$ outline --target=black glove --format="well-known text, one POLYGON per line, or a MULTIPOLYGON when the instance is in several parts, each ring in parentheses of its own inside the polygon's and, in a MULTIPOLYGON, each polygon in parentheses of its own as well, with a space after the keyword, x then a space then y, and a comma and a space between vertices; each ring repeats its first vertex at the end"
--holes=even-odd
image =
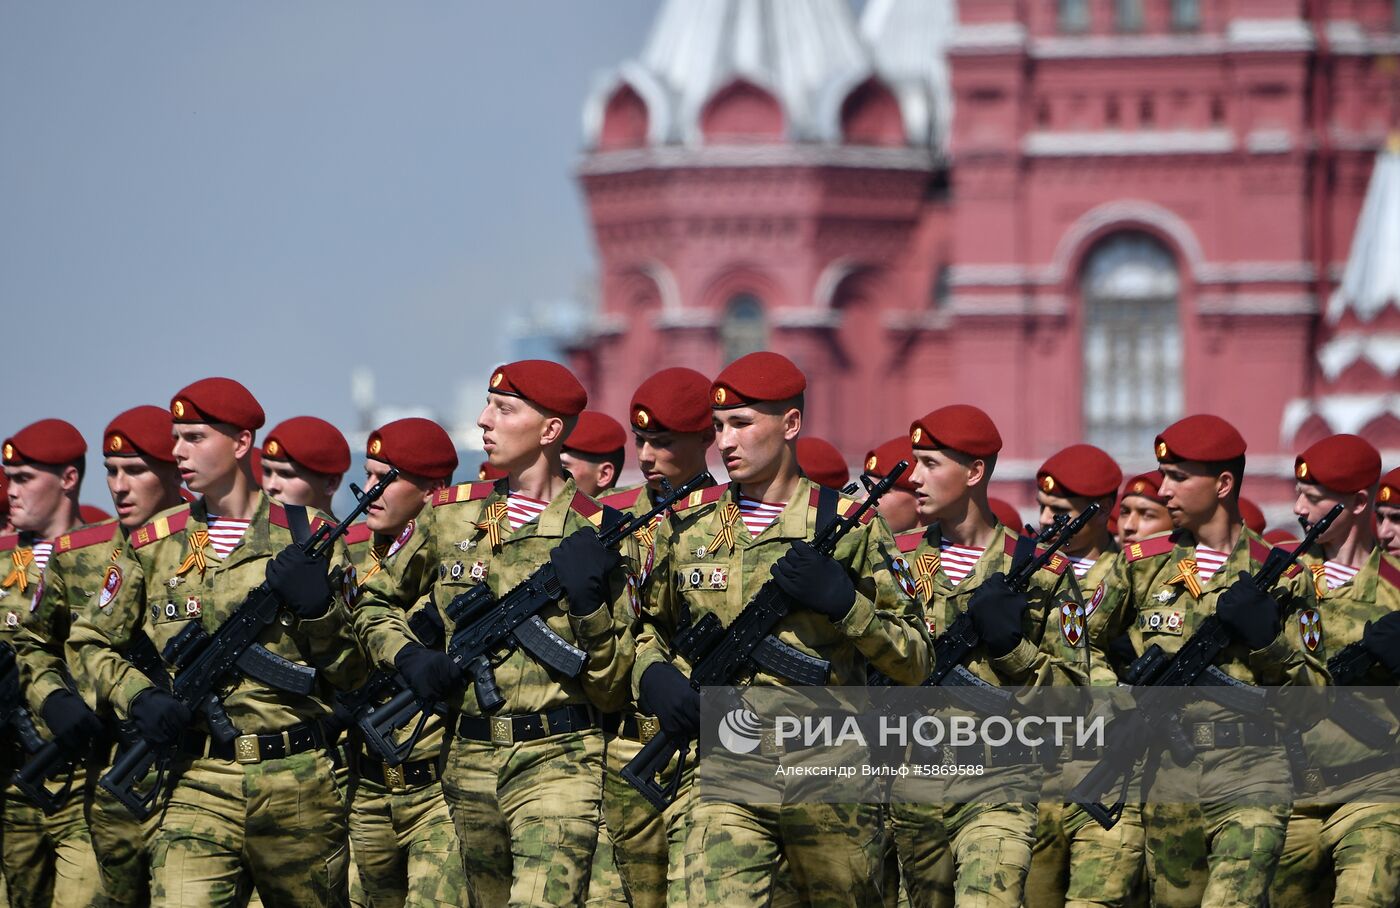
POLYGON ((417 696, 425 700, 439 701, 448 698, 462 687, 462 673, 445 651, 429 649, 417 643, 407 643, 396 655, 394 661, 395 666, 417 696))
POLYGON ((1221 595, 1216 607, 1216 615, 1232 637, 1252 650, 1262 649, 1270 644, 1281 630, 1280 605, 1250 577, 1242 576, 1221 595))
POLYGON ((578 616, 590 614, 606 602, 606 576, 620 564, 620 553, 603 545, 599 536, 591 526, 570 535, 551 551, 550 556, 557 576, 567 598, 570 614, 578 616))
POLYGON ((969 601, 968 612, 977 631, 991 656, 998 657, 1009 654, 1023 639, 1022 626, 1023 614, 1030 607, 1025 595, 1011 590, 1004 573, 999 572, 987 578, 973 593, 969 601))
POLYGON ((103 731, 102 722, 79 696, 67 690, 58 690, 47 697, 40 708, 41 716, 56 740, 69 749, 80 748, 103 731))
POLYGON ((193 717, 190 708, 176 697, 158 688, 151 688, 138 695, 131 705, 130 715, 141 737, 157 748, 167 747, 177 742, 182 734, 192 725, 193 717))
POLYGON ((805 607, 827 617, 833 621, 840 621, 848 614, 855 601, 855 586, 844 566, 827 556, 820 554, 805 541, 798 541, 769 569, 782 591, 805 607))
POLYGON ((1363 647, 1376 657, 1377 661, 1382 665, 1396 678, 1400 678, 1400 612, 1391 612, 1378 619, 1365 624, 1362 640, 1363 647))
POLYGON ((700 695, 681 672, 670 663, 655 663, 644 672, 639 685, 642 708, 656 715, 663 729, 669 737, 678 742, 696 737, 699 731, 700 695))
POLYGON ((322 617, 327 612, 332 594, 326 560, 306 554, 299 545, 293 544, 286 547, 266 566, 266 582, 286 608, 302 619, 314 619, 322 617))
POLYGON ((356 725, 356 714, 343 704, 338 696, 331 700, 332 714, 321 721, 321 725, 328 741, 333 745, 339 741, 342 732, 356 725))

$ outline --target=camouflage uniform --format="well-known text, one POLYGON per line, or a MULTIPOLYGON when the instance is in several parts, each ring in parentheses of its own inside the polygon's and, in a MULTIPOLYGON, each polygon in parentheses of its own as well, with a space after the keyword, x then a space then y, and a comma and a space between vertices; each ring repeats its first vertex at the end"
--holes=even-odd
MULTIPOLYGON (((974 802, 954 804, 915 803, 916 795, 900 796, 907 782, 896 779, 890 811, 904 883, 912 905, 1019 905, 1030 861, 1036 819, 1034 790, 1027 790, 1023 803, 974 802)), ((1088 681, 1088 659, 1082 610, 1067 596, 1065 578, 1069 561, 1058 555, 1035 575, 1026 595, 1030 603, 1023 622, 1023 639, 1010 653, 993 659, 981 647, 967 661, 966 668, 996 686, 1079 685, 1088 681)), ((955 585, 942 568, 940 553, 942 534, 937 523, 896 536, 898 571, 920 599, 930 634, 935 637, 965 611, 974 591, 994 573, 1010 571, 1017 535, 1012 529, 998 525, 998 541, 989 546, 963 581, 955 585)))
MULTIPOLYGON (((1149 885, 1154 906, 1257 906, 1262 904, 1281 851, 1291 800, 1288 766, 1277 745, 1226 748, 1198 747, 1197 758, 1185 767, 1177 767, 1170 758, 1157 754, 1154 783, 1167 789, 1198 791, 1201 799, 1194 803, 1148 803, 1143 807, 1149 885)), ((1194 539, 1182 530, 1129 544, 1094 597, 1106 623, 1102 639, 1110 640, 1127 631, 1137 654, 1156 643, 1169 655, 1176 652, 1206 616, 1214 614, 1219 596, 1243 574, 1258 572, 1270 549, 1266 542, 1244 527, 1235 546, 1209 583, 1198 583, 1194 539)), ((1326 677, 1321 661, 1301 644, 1297 634, 1283 633, 1262 650, 1249 652, 1241 643, 1230 644, 1216 665, 1235 679, 1257 685, 1320 684, 1326 677)), ((1311 607, 1314 601, 1310 577, 1295 565, 1270 593, 1281 604, 1285 629, 1297 611, 1311 607)), ((1197 743, 1212 740, 1231 724, 1231 713, 1204 700, 1184 713, 1188 736, 1197 743)))
MULTIPOLYGON (((1303 801, 1294 805, 1281 858, 1270 893, 1270 904, 1279 908, 1311 908, 1315 906, 1394 906, 1400 898, 1400 771, 1393 766, 1367 770, 1363 760, 1376 756, 1333 722, 1326 719, 1303 734, 1310 768, 1324 774, 1329 787, 1353 788, 1367 794, 1341 803, 1321 804, 1303 801)), ((1319 546, 1301 556, 1315 576, 1318 621, 1295 622, 1287 629, 1308 649, 1331 654, 1360 639, 1366 622, 1400 608, 1400 562, 1375 550, 1355 577, 1335 589, 1328 589, 1321 570, 1325 559, 1319 546)), ((1393 687, 1395 680, 1379 665, 1360 684, 1393 687)), ((1375 702, 1376 715, 1392 726, 1397 718, 1383 703, 1375 702)))
MULTIPOLYGON (((66 679, 69 672, 89 707, 100 710, 90 682, 83 674, 81 662, 66 660, 63 652, 73 618, 89 607, 92 596, 101 588, 107 567, 112 564, 124 540, 115 519, 59 537, 45 569, 42 594, 17 639, 32 708, 37 712, 40 704, 55 691, 70 687, 66 679)), ((109 792, 93 784, 86 786, 88 822, 100 876, 104 904, 115 906, 145 905, 149 902, 147 831, 109 792)), ((107 739, 96 744, 93 762, 85 768, 92 783, 111 766, 113 744, 118 738, 117 718, 107 709, 99 713, 109 731, 107 739)))
MULTIPOLYGON (((93 844, 84 812, 84 792, 87 787, 87 766, 74 767, 74 795, 53 816, 46 816, 11 785, 6 784, 4 798, 3 864, 11 901, 18 908, 29 905, 48 905, 51 898, 58 905, 86 906, 99 904, 101 886, 93 844)), ((53 689, 46 679, 37 679, 36 665, 43 657, 26 644, 24 630, 43 597, 41 575, 33 558, 32 540, 27 534, 0 541, 4 578, 0 582, 0 638, 15 646, 21 679, 36 727, 45 739, 51 738, 37 708, 53 689), (39 680, 39 689, 30 689, 39 680)), ((62 655, 52 655, 53 660, 61 663, 62 655)))
MULTIPOLYGON (((375 908, 450 906, 467 907, 470 900, 461 848, 440 781, 445 732, 443 720, 433 715, 407 760, 398 767, 389 767, 362 746, 357 735, 351 734, 350 835, 359 880, 367 903, 375 908)), ((359 532, 348 538, 352 553, 358 548, 362 554, 356 565, 362 583, 394 568, 394 557, 414 535, 416 523, 411 521, 397 539, 359 532)), ((405 740, 411 728, 401 733, 405 740)))
MULTIPOLYGON (((686 789, 666 815, 669 871, 673 878, 683 867, 690 904, 766 904, 781 888, 778 871, 784 857, 797 895, 812 905, 876 904, 881 898, 883 835, 879 805, 803 803, 765 806, 703 801, 686 789)), ((711 611, 728 624, 770 577, 770 568, 798 541, 815 536, 819 488, 803 477, 781 515, 757 537, 750 537, 738 513, 738 488, 725 484, 693 494, 657 531, 653 567, 645 586, 634 685, 652 664, 669 661, 688 674, 684 658, 669 648, 677 629, 711 611)), ((831 662, 830 684, 864 684, 868 664, 901 683, 918 683, 929 671, 928 635, 916 604, 891 575, 888 559, 894 543, 883 520, 875 516, 843 538, 834 555, 856 582, 856 600, 847 616, 836 622, 806 609, 786 616, 774 631, 782 642, 831 662)), ((738 684, 771 685, 789 683, 758 670, 738 684)), ((847 512, 856 506, 847 498, 840 503, 847 512)))
MULTIPOLYGON (((1144 836, 1140 804, 1125 804, 1122 815, 1114 828, 1105 830, 1078 807, 1047 798, 1039 803, 1035 842, 1025 888, 1026 908, 1080 908, 1093 905, 1116 906, 1146 904, 1144 872, 1144 836)), ((1090 683, 1097 686, 1115 686, 1118 680, 1104 655, 1108 642, 1101 636, 1106 623, 1092 596, 1111 571, 1117 554, 1117 548, 1104 552, 1081 578, 1068 571, 1069 589, 1085 612, 1088 633, 1090 683)))
MULTIPOLYGON (((225 906, 239 903, 240 880, 247 872, 268 907, 344 904, 347 854, 345 811, 319 724, 329 713, 330 684, 351 687, 363 680, 363 662, 349 632, 345 587, 322 618, 301 621, 285 612, 263 633, 260 643, 278 656, 317 668, 318 686, 308 697, 281 691, 243 675, 221 694, 224 708, 241 735, 231 753, 218 753, 205 735, 191 731, 181 743, 173 769, 180 774, 159 818, 151 852, 153 905, 225 906), (278 746, 290 752, 286 756, 263 758, 263 752, 278 746)), ((75 622, 69 639, 74 661, 83 664, 101 703, 109 701, 119 715, 128 717, 132 701, 153 684, 121 656, 137 632, 145 632, 158 651, 191 621, 199 621, 211 635, 264 579, 268 560, 293 542, 285 508, 260 495, 245 535, 224 560, 208 542, 204 501, 164 511, 151 523, 133 532, 111 568, 94 604, 75 622)), ((329 557, 332 580, 337 583, 350 560, 342 542, 329 557)))
MULTIPOLYGON (((566 597, 542 610, 541 616, 557 634, 589 653, 587 666, 578 679, 562 679, 517 647, 494 670, 505 704, 490 720, 484 720, 471 685, 450 705, 464 713, 457 733, 450 742, 442 783, 467 863, 468 878, 481 905, 581 905, 586 893, 600 815, 604 741, 595 719, 579 721, 597 710, 620 710, 632 661, 632 637, 627 630, 628 586, 622 569, 609 577, 609 603, 584 616, 569 615, 566 597), (542 713, 564 718, 576 728, 530 740, 513 741, 515 717, 542 713), (475 739, 488 724, 492 741, 475 739)), ((469 483, 440 490, 417 521, 417 529, 387 570, 365 580, 354 616, 356 630, 377 664, 388 668, 409 638, 403 610, 428 595, 442 608, 482 580, 500 597, 544 563, 565 536, 601 521, 602 509, 569 480, 537 519, 512 532, 506 513, 506 483, 469 483)))

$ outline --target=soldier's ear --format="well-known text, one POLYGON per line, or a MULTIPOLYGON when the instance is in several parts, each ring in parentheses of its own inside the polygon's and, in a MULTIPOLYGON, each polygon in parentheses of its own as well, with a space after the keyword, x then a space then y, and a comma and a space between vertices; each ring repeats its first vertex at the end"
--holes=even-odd
POLYGON ((802 426, 802 410, 791 406, 782 413, 782 422, 784 438, 790 442, 795 440, 800 433, 802 426))

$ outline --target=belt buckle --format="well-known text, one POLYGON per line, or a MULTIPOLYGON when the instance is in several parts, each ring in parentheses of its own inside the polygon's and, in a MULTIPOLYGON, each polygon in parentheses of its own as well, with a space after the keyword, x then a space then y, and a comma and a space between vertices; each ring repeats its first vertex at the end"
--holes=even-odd
POLYGON ((783 748, 778 745, 775 732, 770 729, 760 733, 760 753, 765 756, 781 756, 783 752, 783 748))
POLYGON ((1192 742, 1197 749, 1213 749, 1215 745, 1215 728, 1214 723, 1208 722, 1193 723, 1192 742))
POLYGON ((398 790, 405 787, 405 782, 403 768, 400 766, 394 766, 384 765, 384 783, 387 788, 398 790))
POLYGON ((1317 768, 1309 768, 1303 771, 1302 787, 1304 794, 1311 795, 1320 792, 1324 786, 1324 781, 1322 775, 1321 770, 1317 768))
POLYGON ((661 729, 658 717, 638 714, 637 719, 638 738, 641 744, 648 744, 661 729))
POLYGON ((234 753, 236 762, 240 764, 256 764, 262 761, 259 736, 255 734, 245 734, 237 737, 234 742, 234 753))
POLYGON ((493 744, 502 745, 514 745, 513 724, 509 717, 492 717, 490 720, 491 740, 493 744))

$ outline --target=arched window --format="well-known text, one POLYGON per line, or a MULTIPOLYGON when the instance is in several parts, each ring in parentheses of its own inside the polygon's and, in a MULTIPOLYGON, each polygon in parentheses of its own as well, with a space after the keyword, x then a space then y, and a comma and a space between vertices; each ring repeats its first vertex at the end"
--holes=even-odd
POLYGON ((1179 275, 1174 257, 1161 243, 1143 232, 1124 232, 1106 238, 1088 255, 1080 278, 1084 304, 1084 418, 1087 440, 1124 459, 1137 460, 1150 456, 1154 435, 1182 414, 1182 348, 1178 314, 1179 275))
POLYGON ((767 349, 767 330, 761 301, 753 294, 741 293, 731 298, 726 306, 720 332, 725 365, 742 356, 767 349))

